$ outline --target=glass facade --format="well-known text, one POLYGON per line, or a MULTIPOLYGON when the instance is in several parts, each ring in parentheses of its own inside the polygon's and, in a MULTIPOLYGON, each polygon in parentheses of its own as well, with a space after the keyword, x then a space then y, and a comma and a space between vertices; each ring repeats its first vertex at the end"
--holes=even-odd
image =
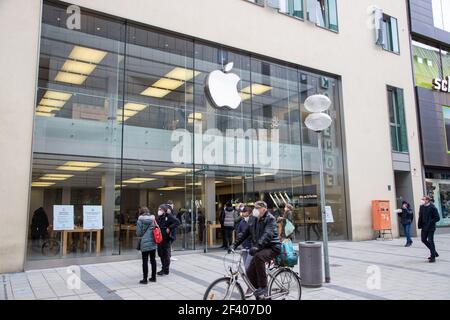
POLYGON ((429 45, 418 41, 412 41, 413 57, 414 68, 416 85, 423 88, 432 89, 433 87, 433 79, 439 78, 440 79, 450 75, 450 57, 449 50, 443 47, 429 45))
POLYGON ((33 161, 30 211, 29 260, 65 257, 126 254, 136 252, 135 224, 139 207, 148 207, 153 214, 159 205, 172 200, 181 223, 173 249, 197 249, 220 242, 218 213, 226 201, 242 201, 250 205, 257 200, 266 200, 274 213, 283 201, 293 204, 297 240, 321 238, 319 206, 319 159, 316 134, 307 130, 303 123, 307 113, 302 104, 309 95, 319 93, 327 94, 334 101, 329 113, 334 121, 324 140, 327 204, 331 206, 335 222, 329 225, 330 239, 348 239, 342 154, 338 79, 307 71, 297 66, 262 59, 257 56, 119 20, 114 20, 92 12, 81 10, 81 29, 68 29, 66 23, 66 6, 44 3, 33 149, 33 161), (238 91, 242 101, 237 109, 214 108, 205 92, 205 83, 211 71, 220 70, 230 61, 234 64, 231 72, 239 76, 238 91), (67 231, 54 230, 55 205, 73 205, 75 230, 67 231), (86 206, 99 206, 102 210, 103 230, 84 230, 86 206))

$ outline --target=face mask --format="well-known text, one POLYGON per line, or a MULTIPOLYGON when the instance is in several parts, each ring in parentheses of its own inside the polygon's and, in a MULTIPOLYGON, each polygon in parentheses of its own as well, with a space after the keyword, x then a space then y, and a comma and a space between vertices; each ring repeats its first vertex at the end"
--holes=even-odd
POLYGON ((244 217, 244 219, 247 223, 249 219, 249 217, 244 217))
POLYGON ((154 221, 155 220, 155 216, 153 215, 151 215, 150 218, 151 221, 154 221))
POLYGON ((253 209, 252 214, 254 217, 259 218, 260 214, 259 210, 255 209, 253 209))
POLYGON ((425 205, 425 201, 424 200, 420 200, 420 204, 423 205, 425 205))
POLYGON ((158 216, 161 216, 165 213, 161 210, 158 211, 158 216))

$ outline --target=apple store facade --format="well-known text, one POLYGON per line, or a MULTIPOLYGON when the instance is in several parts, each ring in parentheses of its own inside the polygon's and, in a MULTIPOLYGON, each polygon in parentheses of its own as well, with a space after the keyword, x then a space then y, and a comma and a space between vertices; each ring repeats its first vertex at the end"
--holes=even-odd
POLYGON ((316 134, 308 130, 303 123, 308 113, 302 104, 308 96, 319 93, 327 95, 333 101, 329 113, 334 123, 324 134, 325 190, 327 205, 331 206, 334 222, 328 226, 330 240, 348 240, 348 231, 341 129, 340 80, 336 76, 251 53, 82 9, 80 29, 69 29, 66 24, 66 6, 44 1, 42 18, 39 67, 33 139, 33 156, 27 261, 80 257, 136 254, 135 224, 139 207, 148 207, 153 214, 159 205, 172 200, 181 223, 173 246, 173 250, 201 250, 222 245, 218 213, 226 202, 251 204, 264 199, 275 213, 283 202, 294 206, 295 241, 316 240, 322 238, 320 213, 319 158, 316 134), (74 216, 74 228, 71 233, 52 229, 55 206, 72 206, 74 216), (99 206, 102 210, 102 227, 100 231, 83 229, 83 211, 85 206, 99 206), (228 83, 232 84, 237 75, 239 79, 237 85, 231 85, 223 98, 228 106, 238 99, 236 108, 213 106, 211 92, 228 83), (35 230, 49 224, 47 238, 55 240, 57 249, 42 251, 42 237, 35 230), (216 70, 221 83, 211 82, 206 86, 208 74, 216 70))

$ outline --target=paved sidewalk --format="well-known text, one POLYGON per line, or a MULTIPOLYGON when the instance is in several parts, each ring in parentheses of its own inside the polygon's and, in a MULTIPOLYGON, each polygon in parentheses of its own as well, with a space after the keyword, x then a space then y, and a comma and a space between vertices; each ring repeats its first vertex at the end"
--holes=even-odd
MULTIPOLYGON (((303 288, 303 300, 331 300, 354 299, 360 300, 409 299, 419 300, 430 299, 450 299, 450 235, 438 235, 435 240, 440 256, 435 264, 427 263, 428 251, 416 238, 412 247, 403 248, 404 239, 397 239, 390 241, 330 242, 331 283, 316 289, 303 288), (378 273, 380 281, 375 281, 378 273)), ((169 276, 158 278, 157 284, 139 285, 138 282, 141 278, 141 262, 137 260, 81 266, 81 288, 73 290, 67 286, 67 279, 70 275, 65 268, 36 270, 20 273, 0 275, 0 300, 21 299, 35 299, 88 300, 97 299, 116 300, 127 299, 140 300, 144 299, 151 300, 159 299, 194 300, 201 299, 206 288, 213 280, 224 275, 223 257, 226 252, 215 252, 206 254, 186 254, 177 256, 178 260, 172 262, 172 270, 169 276)))

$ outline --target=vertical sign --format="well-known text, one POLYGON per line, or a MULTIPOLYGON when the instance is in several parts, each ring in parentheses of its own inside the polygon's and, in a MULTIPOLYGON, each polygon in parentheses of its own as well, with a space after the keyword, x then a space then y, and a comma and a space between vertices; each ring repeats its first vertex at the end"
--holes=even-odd
POLYGON ((83 207, 83 229, 85 229, 98 230, 103 229, 103 225, 102 206, 94 206, 86 205, 84 206, 83 207))
POLYGON ((74 230, 74 207, 71 205, 54 205, 53 208, 53 228, 55 231, 68 230, 74 230))

